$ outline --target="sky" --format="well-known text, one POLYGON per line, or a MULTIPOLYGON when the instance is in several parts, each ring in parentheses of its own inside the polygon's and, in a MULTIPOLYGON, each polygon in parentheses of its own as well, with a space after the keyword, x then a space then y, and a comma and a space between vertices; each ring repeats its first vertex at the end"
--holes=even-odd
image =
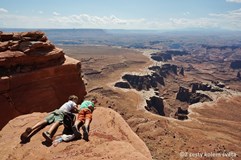
POLYGON ((1 0, 0 7, 0 28, 77 28, 90 28, 113 29, 130 29, 153 30, 170 30, 193 29, 214 29, 241 30, 241 0, 22 0, 1 0))

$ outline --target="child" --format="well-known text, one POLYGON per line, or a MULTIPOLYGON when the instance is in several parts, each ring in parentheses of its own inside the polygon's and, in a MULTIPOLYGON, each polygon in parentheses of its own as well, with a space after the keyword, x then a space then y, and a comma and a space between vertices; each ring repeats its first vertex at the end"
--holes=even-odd
POLYGON ((55 130, 63 123, 64 114, 70 112, 78 112, 77 104, 78 100, 78 97, 74 95, 70 95, 72 96, 69 96, 69 101, 65 103, 58 109, 57 109, 49 114, 44 120, 39 122, 32 127, 27 127, 24 133, 23 132, 20 138, 22 142, 25 142, 30 134, 31 133, 36 130, 41 128, 46 125, 51 124, 53 124, 52 125, 48 131, 42 133, 43 137, 49 142, 52 142, 52 138, 55 130))
POLYGON ((92 113, 94 110, 95 104, 97 103, 97 99, 95 97, 90 100, 92 101, 87 100, 83 101, 79 107, 79 111, 78 116, 72 129, 74 133, 75 137, 80 137, 81 135, 78 128, 81 126, 82 126, 83 132, 83 139, 87 141, 89 140, 88 137, 89 130, 89 126, 91 122, 92 118, 92 113))

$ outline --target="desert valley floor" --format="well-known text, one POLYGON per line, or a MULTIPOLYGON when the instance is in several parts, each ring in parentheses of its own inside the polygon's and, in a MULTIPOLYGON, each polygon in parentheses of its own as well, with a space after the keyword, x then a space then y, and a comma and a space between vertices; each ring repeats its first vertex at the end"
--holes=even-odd
POLYGON ((93 95, 97 96, 99 101, 98 106, 105 107, 113 109, 122 115, 132 129, 146 144, 151 152, 153 159, 171 159, 192 158, 192 156, 199 159, 213 159, 240 158, 241 152, 240 142, 241 120, 239 113, 241 112, 241 88, 240 81, 234 79, 237 73, 221 63, 215 62, 210 63, 206 62, 200 63, 196 63, 197 59, 201 60, 206 58, 199 55, 192 56, 188 55, 177 56, 171 60, 166 62, 155 61, 150 58, 152 53, 156 52, 155 50, 145 49, 128 49, 119 47, 101 46, 67 46, 61 45, 65 53, 70 56, 81 61, 83 78, 84 78, 88 94, 87 97, 93 95), (122 76, 126 74, 138 75, 139 76, 149 74, 148 66, 161 66, 164 64, 169 64, 178 66, 178 72, 182 66, 185 72, 183 75, 169 72, 164 79, 166 85, 158 85, 158 90, 154 91, 142 90, 138 90, 134 88, 126 89, 115 87, 115 83, 122 80, 122 76), (177 95, 180 91, 180 87, 189 88, 192 83, 200 83, 204 84, 214 82, 225 81, 225 87, 220 91, 200 91, 200 95, 206 95, 213 100, 190 104, 176 99, 177 95), (148 108, 146 102, 147 98, 156 94, 163 99, 163 108, 164 116, 159 115, 152 109, 148 108), (175 112, 176 114, 179 107, 188 112, 185 120, 178 120, 175 116, 175 112), (207 153, 204 155, 197 155, 207 153))

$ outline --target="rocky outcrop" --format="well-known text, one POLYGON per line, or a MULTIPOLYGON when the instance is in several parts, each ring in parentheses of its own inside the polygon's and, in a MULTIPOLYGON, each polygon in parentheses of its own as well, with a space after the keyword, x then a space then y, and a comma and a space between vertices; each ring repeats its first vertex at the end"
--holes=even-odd
POLYGON ((172 60, 172 57, 175 56, 181 56, 186 55, 189 53, 185 51, 175 50, 169 50, 164 53, 159 53, 161 52, 151 54, 151 58, 156 61, 161 62, 159 61, 163 61, 165 62, 169 60, 172 60))
POLYGON ((184 76, 184 68, 182 66, 179 72, 180 75, 184 76))
POLYGON ((216 92, 220 92, 224 91, 221 89, 225 87, 225 84, 220 82, 211 82, 214 84, 210 85, 212 84, 200 83, 193 83, 191 84, 192 88, 192 93, 194 93, 199 90, 206 91, 216 92))
POLYGON ((123 88, 131 89, 129 88, 131 88, 129 84, 130 83, 124 82, 117 82, 117 84, 116 82, 114 86, 116 87, 123 88))
POLYGON ((143 75, 143 76, 127 74, 121 78, 127 82, 117 82, 115 85, 115 87, 124 88, 133 88, 139 91, 142 90, 149 90, 151 88, 155 88, 159 85, 163 85, 164 83, 164 78, 159 75, 155 73, 153 73, 149 75, 143 75))
POLYGON ((133 89, 134 88, 139 91, 142 90, 148 90, 153 87, 157 87, 157 82, 155 81, 154 80, 152 76, 148 75, 141 76, 135 75, 134 75, 127 74, 123 76, 122 79, 127 81, 130 85, 133 89))
POLYGON ((212 85, 201 83, 193 83, 191 84, 192 88, 192 93, 194 93, 198 90, 206 91, 210 91, 212 87, 210 86, 212 85))
POLYGON ((179 90, 177 94, 176 99, 177 99, 184 102, 189 102, 189 100, 190 94, 189 89, 183 87, 179 87, 179 90))
POLYGON ((183 109, 180 107, 179 106, 175 114, 175 116, 176 116, 178 120, 184 120, 188 119, 188 116, 187 116, 189 113, 187 109, 183 109))
POLYGON ((204 94, 193 92, 189 92, 189 89, 183 87, 179 87, 179 90, 177 94, 176 99, 177 99, 183 102, 188 102, 186 103, 192 104, 200 102, 212 101, 212 99, 208 96, 204 94))
POLYGON ((172 60, 172 55, 171 54, 163 53, 153 53, 152 55, 151 53, 151 58, 156 61, 161 62, 159 61, 164 61, 165 62, 169 60, 172 60))
POLYGON ((155 71, 155 73, 161 76, 166 78, 168 76, 166 75, 173 74, 177 75, 178 69, 179 68, 175 65, 169 64, 164 64, 160 67, 161 66, 155 66, 149 67, 149 69, 155 71))
POLYGON ((39 69, 63 64, 65 60, 64 54, 62 49, 56 48, 46 37, 43 32, 36 31, 38 32, 33 32, 11 33, 4 33, 0 34, 0 41, 1 39, 0 48, 0 76, 5 76, 18 73, 23 73, 39 69))
POLYGON ((146 100, 147 106, 145 106, 145 109, 153 113, 163 116, 165 116, 164 110, 164 106, 163 99, 159 97, 155 96, 152 97, 151 96, 149 100, 146 100))
POLYGON ((81 100, 86 95, 85 86, 81 78, 81 66, 80 62, 64 55, 63 51, 57 48, 49 42, 47 40, 46 36, 41 32, 24 32, 20 33, 1 33, 1 41, 9 43, 5 50, 0 53, 0 66, 1 70, 0 87, 0 105, 2 108, 0 115, 1 118, 0 127, 1 128, 13 118, 20 115, 39 111, 40 112, 46 111, 47 112, 51 111, 61 106, 68 99, 69 95, 76 94, 81 100), (9 44, 14 42, 19 47, 12 48, 14 45, 9 44), (23 43, 30 44, 25 47, 22 46, 23 43))
MULTIPOLYGON (((37 122, 43 119, 47 114, 45 113, 34 113, 20 116, 14 119, 0 131, 0 145, 5 147, 0 150, 1 160, 16 159, 39 159, 54 160, 52 159, 65 160, 67 159, 76 160, 86 159, 91 160, 108 159, 121 160, 125 159, 132 160, 148 160, 152 159, 150 152, 145 144, 132 130, 121 116, 116 112, 111 109, 99 107, 97 107, 93 114, 93 120, 90 126, 90 131, 89 142, 85 142, 83 139, 72 141, 67 143, 63 142, 59 144, 56 147, 52 146, 47 147, 44 143, 44 139, 41 133, 46 130, 48 130, 48 126, 33 135, 28 143, 24 144, 20 144, 20 140, 19 135, 24 131, 26 127, 33 126, 37 122)), ((60 126, 56 134, 54 135, 59 135, 63 130, 63 126, 60 126)))
POLYGON ((213 100, 208 96, 204 94, 198 93, 191 93, 189 99, 189 104, 192 104, 200 102, 208 102, 213 100))
POLYGON ((175 65, 169 64, 164 64, 160 67, 161 66, 152 66, 148 68, 150 70, 155 71, 148 75, 135 75, 127 74, 122 77, 123 80, 128 81, 124 84, 123 82, 118 82, 114 85, 117 87, 124 88, 129 88, 128 85, 132 87, 130 88, 134 88, 139 91, 142 90, 148 90, 151 88, 155 89, 156 87, 157 89, 158 85, 165 85, 164 78, 165 76, 165 79, 168 75, 172 74, 177 75, 178 69, 179 68, 175 65), (126 84, 127 83, 129 84, 126 84))

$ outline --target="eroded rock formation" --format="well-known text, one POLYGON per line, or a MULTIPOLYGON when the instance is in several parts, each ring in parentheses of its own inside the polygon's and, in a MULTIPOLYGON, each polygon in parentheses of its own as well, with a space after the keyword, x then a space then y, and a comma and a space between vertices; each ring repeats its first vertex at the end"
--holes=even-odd
POLYGON ((145 106, 146 109, 151 112, 162 116, 165 116, 164 109, 163 99, 159 97, 155 96, 152 97, 151 96, 149 100, 146 100, 147 106, 145 106))
POLYGON ((173 74, 177 75, 178 69, 179 68, 175 65, 169 64, 164 64, 160 67, 161 66, 155 66, 149 67, 149 69, 155 71, 156 73, 157 74, 161 76, 166 78, 168 76, 166 75, 173 74))
POLYGON ((164 53, 155 53, 151 54, 151 58, 154 60, 159 61, 165 61, 172 60, 172 57, 175 56, 180 56, 187 55, 188 53, 187 51, 173 50, 169 50, 164 53))
POLYGON ((187 109, 183 109, 180 107, 179 106, 175 114, 175 116, 178 117, 176 118, 180 120, 184 120, 188 119, 188 116, 187 116, 189 113, 187 109))
POLYGON ((8 121, 17 116, 20 115, 38 111, 41 112, 49 112, 59 107, 68 99, 69 95, 76 94, 81 100, 86 94, 85 87, 81 77, 81 66, 80 62, 64 55, 64 52, 49 42, 43 32, 40 32, 7 33, 1 33, 0 36, 1 43, 0 44, 1 48, 0 57, 0 105, 2 108, 0 115, 1 119, 0 128, 2 128, 8 121))
MULTIPOLYGON (((123 80, 127 81, 129 85, 133 88, 134 88, 139 91, 142 90, 149 90, 151 88, 155 88, 159 85, 163 85, 164 83, 164 78, 159 75, 155 73, 150 74, 152 75, 143 75, 143 76, 127 74, 122 77, 123 80)), ((118 87, 124 88, 121 86, 116 84, 117 88, 118 87)), ((121 82, 116 82, 119 83, 121 82)))
POLYGON ((179 87, 179 90, 177 94, 176 99, 177 99, 183 102, 188 102, 186 103, 192 104, 200 102, 212 101, 212 99, 208 96, 207 95, 195 92, 190 92, 189 89, 188 89, 184 87, 179 87))
POLYGON ((118 82, 113 86, 121 88, 131 88, 129 84, 130 83, 124 82, 118 82))
POLYGON ((189 89, 188 89, 184 87, 179 87, 179 90, 177 94, 176 99, 177 99, 183 102, 188 102, 189 100, 190 94, 189 89))
POLYGON ((213 82, 212 86, 211 84, 201 83, 193 83, 191 84, 192 88, 192 93, 194 93, 199 90, 206 91, 216 92, 220 92, 224 91, 221 89, 225 87, 225 84, 220 82, 213 82))
POLYGON ((160 62, 161 61, 165 61, 172 60, 172 55, 171 54, 163 53, 153 53, 152 55, 151 53, 151 58, 156 61, 160 62))
POLYGON ((10 33, 4 33, 0 34, 0 41, 1 39, 0 48, 0 76, 10 75, 12 74, 29 72, 30 71, 39 69, 63 64, 65 60, 64 54, 62 49, 55 47, 47 38, 43 32, 35 31, 37 32, 32 32, 10 33))
POLYGON ((201 83, 193 83, 191 84, 192 88, 192 93, 194 93, 198 90, 206 91, 210 91, 212 87, 210 86, 212 85, 201 83))
POLYGON ((184 68, 182 66, 179 72, 180 75, 184 76, 184 68))

